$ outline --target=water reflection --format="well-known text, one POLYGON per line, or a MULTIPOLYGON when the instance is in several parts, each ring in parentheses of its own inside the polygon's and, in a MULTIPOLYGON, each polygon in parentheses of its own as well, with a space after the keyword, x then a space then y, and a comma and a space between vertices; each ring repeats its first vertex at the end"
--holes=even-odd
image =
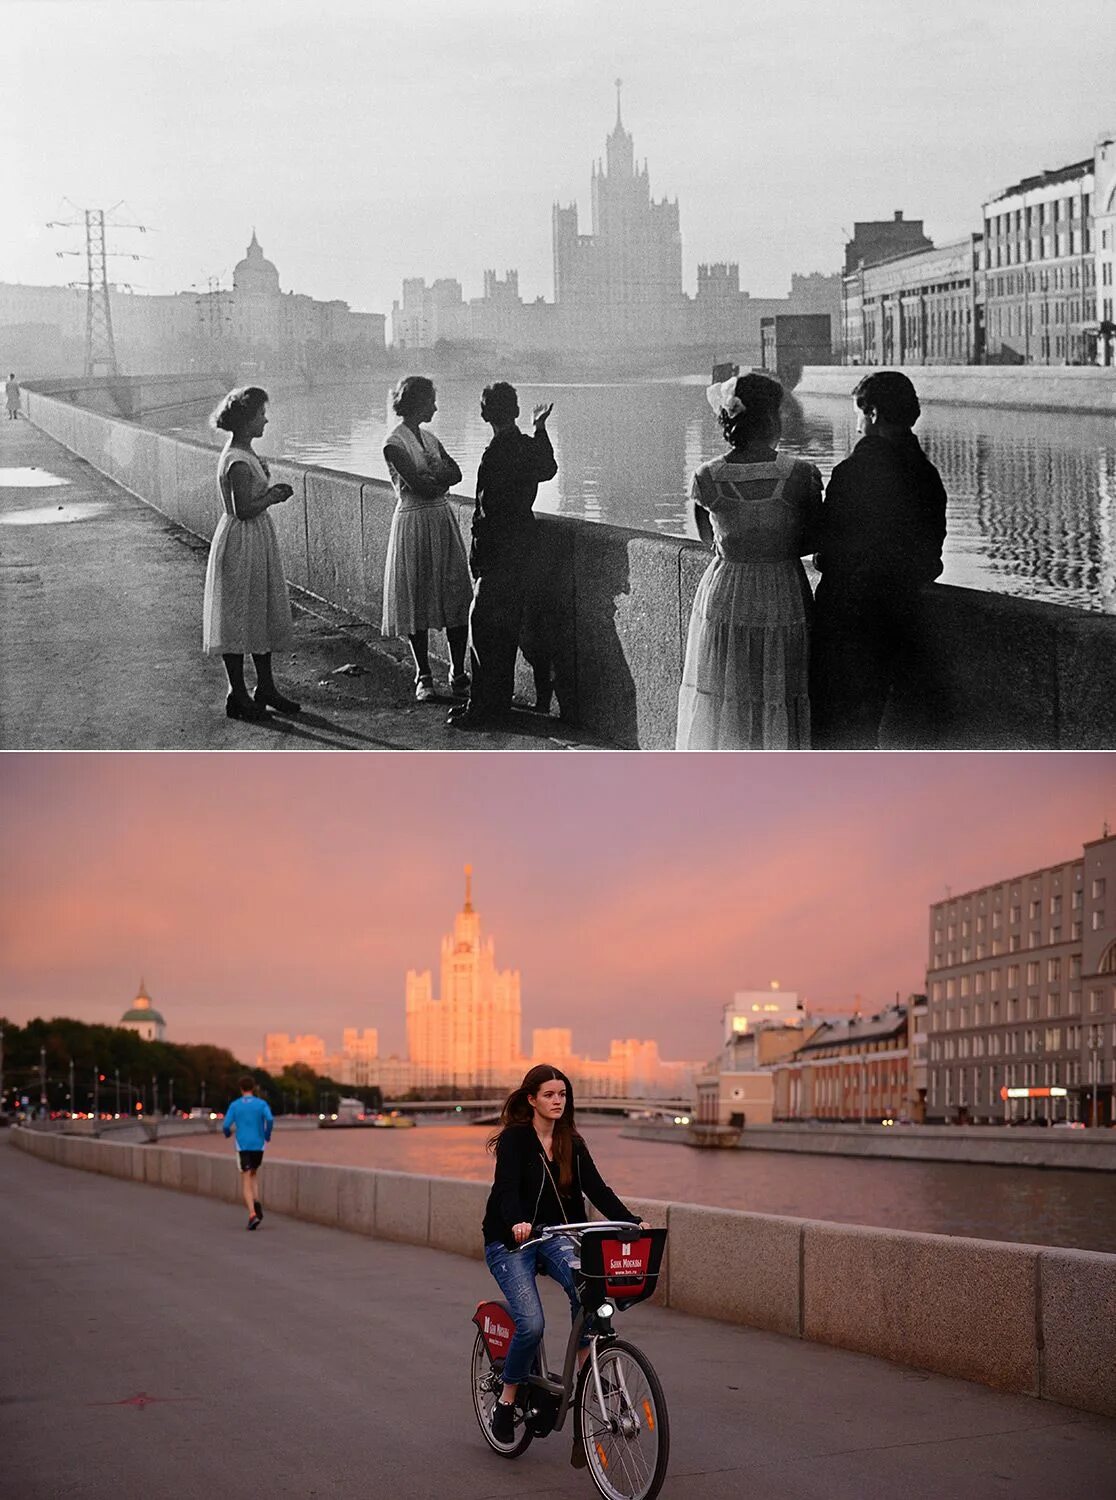
MULTIPOLYGON (((926 409, 917 431, 943 476, 950 499, 944 582, 1107 612, 1116 612, 1116 424, 1102 416, 937 406, 926 409)), ((695 535, 688 505, 689 476, 698 464, 722 450, 721 435, 704 396, 704 382, 696 380, 637 384, 521 386, 520 401, 525 415, 535 401, 554 400, 552 431, 560 467, 558 478, 541 487, 538 508, 543 511, 677 535, 695 535)), ((286 457, 386 478, 380 449, 390 425, 385 381, 371 388, 337 387, 302 394, 285 393, 273 403, 267 448, 286 457)), ((856 442, 852 402, 838 398, 803 397, 800 412, 788 419, 784 447, 817 463, 825 478, 856 442)), ((479 416, 480 380, 440 380, 436 429, 463 469, 465 490, 471 490, 489 431, 479 416)))
MULTIPOLYGON (((622 1139, 619 1122, 586 1117, 583 1122, 593 1154, 618 1194, 889 1228, 1116 1252, 1116 1196, 1099 1186, 1103 1182, 1094 1173, 915 1161, 862 1160, 754 1151, 696 1151, 684 1146, 622 1139)), ((325 1131, 280 1128, 270 1150, 272 1158, 318 1161, 490 1182, 493 1159, 484 1151, 488 1128, 466 1125, 424 1124, 414 1131, 325 1131)), ((218 1137, 190 1137, 182 1146, 228 1153, 229 1145, 218 1137)))

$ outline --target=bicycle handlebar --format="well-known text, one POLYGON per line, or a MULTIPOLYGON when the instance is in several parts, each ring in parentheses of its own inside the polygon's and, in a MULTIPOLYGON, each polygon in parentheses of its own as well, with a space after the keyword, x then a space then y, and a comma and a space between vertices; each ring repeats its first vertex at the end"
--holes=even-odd
POLYGON ((561 1235, 569 1235, 578 1239, 585 1230, 630 1230, 638 1228, 639 1221, 617 1221, 597 1220, 546 1226, 540 1226, 537 1236, 515 1246, 517 1252, 545 1242, 547 1239, 561 1235))

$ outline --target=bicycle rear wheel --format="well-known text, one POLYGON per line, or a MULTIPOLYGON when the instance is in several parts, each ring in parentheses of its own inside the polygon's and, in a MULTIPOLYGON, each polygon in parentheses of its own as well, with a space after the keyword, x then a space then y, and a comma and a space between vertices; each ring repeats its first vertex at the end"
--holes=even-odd
POLYGON ((578 1430, 592 1481, 605 1500, 654 1500, 665 1479, 669 1455, 669 1424, 665 1400, 658 1377, 646 1354, 634 1346, 619 1339, 598 1349, 598 1359, 604 1403, 603 1410, 598 1399, 590 1361, 585 1363, 578 1390, 578 1430))
POLYGON ((522 1413, 517 1402, 517 1429, 514 1443, 506 1446, 496 1441, 491 1428, 492 1412, 503 1386, 501 1376, 494 1370, 482 1337, 478 1330, 474 1343, 471 1360, 471 1381, 474 1409, 482 1434, 492 1450, 504 1458, 515 1458, 521 1455, 531 1443, 533 1435, 522 1422, 522 1413))

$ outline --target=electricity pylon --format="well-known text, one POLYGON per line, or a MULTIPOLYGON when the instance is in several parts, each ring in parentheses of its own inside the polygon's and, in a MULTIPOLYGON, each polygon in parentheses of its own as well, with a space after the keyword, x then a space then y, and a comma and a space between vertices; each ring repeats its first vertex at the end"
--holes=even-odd
MULTIPOLYGON (((111 307, 107 277, 106 213, 103 209, 80 209, 75 211, 83 215, 86 240, 85 254, 87 267, 86 285, 87 297, 85 359, 85 376, 95 376, 100 373, 114 377, 119 374, 113 331, 111 307)), ((75 227, 80 221, 73 219, 68 221, 50 221, 47 227, 75 227)), ((113 223, 111 227, 133 229, 146 234, 146 225, 113 223)), ((125 258, 138 261, 141 257, 132 253, 112 252, 125 258)), ((79 255, 80 251, 57 251, 58 256, 79 255)), ((107 212, 113 213, 118 204, 107 212)))

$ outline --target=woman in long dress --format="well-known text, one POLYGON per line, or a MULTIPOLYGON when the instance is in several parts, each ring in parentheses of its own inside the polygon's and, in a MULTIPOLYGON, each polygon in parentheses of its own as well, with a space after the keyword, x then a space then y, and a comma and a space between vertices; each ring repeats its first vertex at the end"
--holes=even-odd
POLYGON ((823 485, 817 467, 777 452, 783 387, 776 379, 759 371, 711 386, 706 394, 718 416, 730 451, 697 469, 691 491, 699 532, 716 553, 698 586, 691 614, 679 701, 676 749, 806 749, 810 746, 809 637, 812 601, 801 557, 815 548, 823 485))
POLYGON ((290 498, 294 490, 286 483, 271 485, 267 464, 253 451, 252 441, 263 436, 267 423, 267 392, 257 387, 242 387, 230 392, 213 415, 213 425, 230 435, 218 464, 218 483, 223 509, 211 542, 206 575, 203 612, 203 651, 223 658, 230 687, 225 709, 229 718, 253 721, 266 720, 268 706, 286 714, 298 713, 301 705, 279 692, 272 675, 272 653, 293 643, 291 612, 277 534, 267 509, 290 498), (244 654, 252 654, 258 682, 254 696, 249 696, 244 680, 244 654))
POLYGON ((408 376, 393 391, 392 404, 401 421, 387 438, 383 452, 398 500, 392 518, 385 565, 382 625, 383 634, 407 637, 414 661, 416 700, 427 701, 436 698, 429 659, 428 631, 445 629, 452 663, 450 689, 455 697, 467 697, 470 685, 465 665, 472 586, 465 549, 455 517, 445 496, 463 478, 458 466, 431 432, 423 432, 421 424, 430 422, 437 410, 434 384, 424 376, 408 376))

